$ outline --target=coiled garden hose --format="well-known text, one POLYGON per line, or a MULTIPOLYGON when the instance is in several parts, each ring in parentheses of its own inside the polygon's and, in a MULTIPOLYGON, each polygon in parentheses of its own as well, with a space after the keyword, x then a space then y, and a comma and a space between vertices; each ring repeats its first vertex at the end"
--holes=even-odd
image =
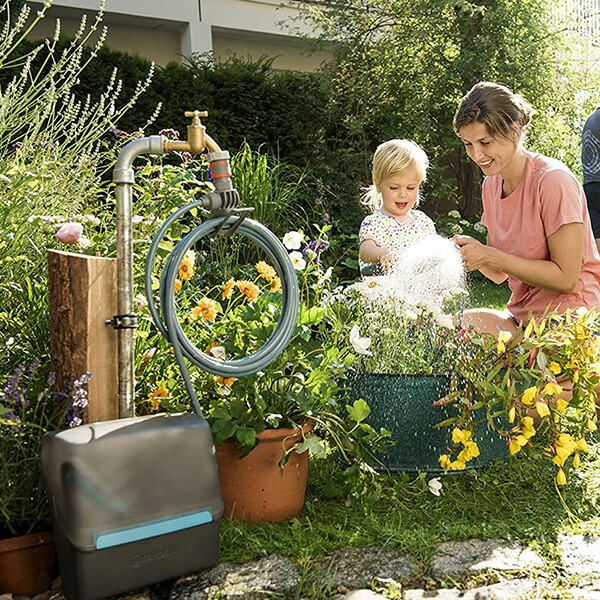
POLYGON ((196 412, 202 414, 185 359, 212 374, 224 377, 245 377, 263 369, 279 356, 287 345, 296 326, 299 306, 298 280, 287 251, 281 242, 269 229, 257 222, 230 212, 209 218, 187 234, 174 246, 161 270, 158 307, 154 301, 152 286, 152 274, 159 245, 168 230, 175 221, 194 208, 205 207, 209 201, 206 196, 178 209, 162 224, 152 242, 146 260, 145 289, 151 315, 158 329, 171 344, 188 393, 196 412), (227 235, 228 231, 243 234, 262 248, 273 262, 282 283, 282 306, 281 315, 276 327, 267 342, 255 352, 242 358, 233 360, 219 360, 203 352, 193 345, 185 333, 177 316, 174 286, 180 264, 187 251, 202 238, 222 234, 227 235))

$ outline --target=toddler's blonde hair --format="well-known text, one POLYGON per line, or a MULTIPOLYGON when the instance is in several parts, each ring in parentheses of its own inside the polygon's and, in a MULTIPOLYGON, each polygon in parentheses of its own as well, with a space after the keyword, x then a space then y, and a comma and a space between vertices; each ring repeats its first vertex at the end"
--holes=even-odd
POLYGON ((393 139, 379 145, 374 153, 372 167, 372 176, 373 184, 365 189, 361 200, 363 205, 374 211, 380 209, 384 203, 380 190, 382 183, 394 176, 414 173, 422 182, 426 180, 426 175, 429 163, 426 153, 415 143, 406 139, 393 139))

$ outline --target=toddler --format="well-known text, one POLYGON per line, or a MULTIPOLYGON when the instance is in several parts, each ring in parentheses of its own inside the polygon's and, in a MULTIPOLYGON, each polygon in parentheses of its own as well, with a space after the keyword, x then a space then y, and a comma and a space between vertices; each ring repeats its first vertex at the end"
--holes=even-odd
POLYGON ((367 189, 363 197, 363 204, 374 212, 363 220, 360 229, 359 265, 363 275, 377 274, 380 265, 383 272, 391 271, 409 247, 421 239, 436 233, 433 221, 423 212, 416 210, 420 197, 420 186, 425 179, 429 161, 424 151, 412 141, 401 139, 394 139, 379 145, 374 154, 372 169, 373 184, 367 189))

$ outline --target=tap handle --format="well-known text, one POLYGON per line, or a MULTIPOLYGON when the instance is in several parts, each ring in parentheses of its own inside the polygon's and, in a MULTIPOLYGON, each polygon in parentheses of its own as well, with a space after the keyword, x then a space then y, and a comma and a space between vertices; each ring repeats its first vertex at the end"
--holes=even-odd
POLYGON ((201 111, 195 110, 193 111, 187 111, 184 113, 185 117, 192 118, 192 126, 201 126, 200 117, 208 117, 208 111, 201 111))

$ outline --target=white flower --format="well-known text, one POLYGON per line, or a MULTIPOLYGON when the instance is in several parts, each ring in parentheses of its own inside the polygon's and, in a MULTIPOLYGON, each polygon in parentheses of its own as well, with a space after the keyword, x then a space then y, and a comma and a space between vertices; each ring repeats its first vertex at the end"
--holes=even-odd
POLYGON ((306 266, 306 262, 303 257, 301 252, 294 251, 289 254, 289 257, 295 270, 302 271, 306 266))
POLYGON ((363 338, 360 337, 359 327, 355 324, 352 328, 350 332, 350 341, 353 348, 358 354, 364 354, 362 355, 372 356, 372 353, 368 349, 371 343, 371 339, 367 337, 363 338))
POLYGON ((485 225, 479 222, 473 225, 473 229, 477 232, 479 233, 483 233, 487 232, 487 229, 485 225))
POLYGON ((134 298, 134 302, 137 307, 143 307, 147 306, 147 299, 145 295, 143 294, 139 294, 134 298))
POLYGON ((319 288, 323 286, 325 282, 327 282, 331 278, 333 270, 333 266, 330 266, 317 282, 316 287, 319 288))
POLYGON ((454 324, 452 315, 448 314, 444 314, 442 313, 436 317, 436 321, 440 326, 450 330, 454 328, 454 324))
POLYGON ((456 210, 452 210, 448 212, 448 216, 454 218, 461 218, 461 217, 460 213, 456 210))
POLYGON ((81 236, 77 241, 80 247, 85 248, 86 248, 92 245, 92 242, 87 237, 81 236))
POLYGON ((134 215, 131 219, 131 223, 134 224, 138 224, 143 222, 143 216, 141 215, 134 215))
POLYGON ((288 250, 297 250, 299 249, 304 238, 304 234, 302 232, 292 231, 285 234, 283 238, 283 243, 288 250))
POLYGON ((225 360, 226 358, 226 352, 224 347, 222 346, 214 346, 209 350, 209 354, 218 359, 225 360))
POLYGON ((432 478, 432 479, 428 481, 428 488, 429 490, 433 495, 440 496, 440 492, 443 486, 442 485, 440 478, 432 478))
POLYGON ((219 394, 221 396, 228 396, 231 394, 231 390, 229 387, 225 386, 219 386, 221 387, 217 388, 217 394, 219 394))

